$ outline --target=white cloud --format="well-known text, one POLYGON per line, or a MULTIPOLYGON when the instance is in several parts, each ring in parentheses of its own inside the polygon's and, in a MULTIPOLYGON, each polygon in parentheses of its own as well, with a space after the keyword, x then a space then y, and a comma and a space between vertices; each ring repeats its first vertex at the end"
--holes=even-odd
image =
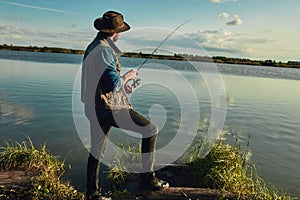
MULTIPOLYGON (((128 32, 124 32, 124 33, 118 42, 118 46, 119 46, 121 50, 126 51, 135 52, 152 53, 155 48, 169 35, 172 30, 163 29, 159 28, 140 28, 138 29, 134 29, 128 32)), ((160 51, 169 50, 172 54, 176 53, 189 54, 189 53, 198 54, 203 53, 201 49, 198 44, 195 44, 195 40, 193 40, 185 35, 178 32, 176 32, 170 36, 167 41, 164 42, 159 49, 159 53, 163 53, 160 51)), ((167 51, 163 52, 164 53, 167 51)))
POLYGON ((233 33, 231 31, 227 30, 223 30, 224 37, 225 36, 229 36, 233 33))
POLYGON ((19 16, 12 15, 8 16, 4 16, 0 17, 3 18, 5 20, 20 21, 30 21, 30 19, 24 16, 19 16))
POLYGON ((28 28, 22 28, 14 26, 8 25, 0 25, 0 42, 4 44, 23 45, 41 46, 56 47, 72 48, 79 49, 85 49, 87 45, 96 33, 96 32, 91 29, 66 28, 60 31, 55 31, 50 32, 45 30, 40 30, 28 28))
POLYGON ((231 2, 235 2, 238 0, 208 0, 213 3, 218 3, 231 2))
MULTIPOLYGON (((257 58, 262 57, 266 58, 276 56, 276 59, 282 58, 285 60, 299 58, 296 49, 292 53, 285 50, 275 50, 279 43, 278 38, 267 32, 273 30, 262 30, 260 34, 253 34, 242 32, 238 32, 229 29, 205 30, 199 31, 187 34, 180 34, 180 31, 176 32, 163 44, 159 50, 170 49, 175 53, 202 55, 206 55, 204 49, 212 56, 243 57, 257 58)), ((62 30, 54 30, 50 32, 45 30, 41 30, 28 28, 21 28, 7 24, 0 24, 0 40, 3 44, 24 45, 40 46, 59 47, 81 49, 85 49, 88 43, 93 39, 96 34, 95 30, 91 28, 86 29, 72 28, 71 24, 62 30)), ((172 30, 153 28, 146 29, 134 29, 123 34, 117 44, 124 51, 131 51, 135 49, 140 49, 138 52, 147 50, 149 54, 161 43, 172 30)), ((291 48, 283 43, 282 48, 291 48)), ((237 21, 235 24, 242 23, 237 21)))
POLYGON ((234 19, 239 19, 240 17, 236 14, 232 17, 234 17, 234 19))
POLYGON ((21 35, 17 34, 13 34, 9 36, 13 39, 21 39, 23 37, 21 35))
POLYGON ((234 19, 234 20, 227 22, 226 25, 230 25, 235 26, 240 25, 244 22, 240 19, 234 19))
POLYGON ((17 3, 13 2, 4 1, 0 1, 1 2, 7 4, 13 5, 15 6, 28 8, 41 10, 53 12, 59 13, 66 14, 74 15, 75 13, 70 12, 62 10, 48 8, 35 6, 24 4, 17 3))
POLYGON ((266 31, 264 32, 272 33, 274 31, 270 29, 267 29, 263 31, 266 31))
MULTIPOLYGON (((240 57, 251 57, 258 56, 254 54, 256 54, 260 51, 262 56, 265 53, 262 49, 275 43, 276 41, 267 37, 262 37, 250 36, 246 33, 234 33, 228 30, 224 29, 225 30, 210 30, 198 31, 195 33, 189 34, 189 36, 198 42, 205 50, 209 52, 210 55, 215 56, 240 57)), ((271 55, 266 55, 269 56, 271 55)))
POLYGON ((234 26, 241 25, 243 22, 237 14, 236 13, 233 17, 234 19, 233 20, 226 23, 226 25, 234 26))
MULTIPOLYGON (((204 30, 184 35, 176 33, 169 38, 162 46, 159 50, 167 49, 171 49, 175 53, 201 55, 223 55, 231 57, 236 57, 240 55, 248 55, 249 49, 246 45, 242 45, 247 41, 243 40, 249 36, 245 34, 240 34, 234 33, 229 30, 225 29, 220 29, 218 30, 204 30)), ((157 46, 170 32, 169 30, 165 30, 157 29, 153 28, 153 30, 149 29, 145 30, 136 30, 129 32, 123 34, 120 41, 118 41, 118 45, 122 50, 127 51, 133 51, 138 52, 151 53, 157 46), (150 33, 154 36, 149 35, 150 33)), ((263 42, 263 38, 259 41, 263 42)), ((255 38, 251 41, 254 42, 255 38)))
POLYGON ((219 17, 219 18, 226 19, 228 18, 229 14, 224 12, 220 14, 219 17))
POLYGON ((5 25, 0 25, 0 31, 3 30, 8 30, 12 27, 5 25))

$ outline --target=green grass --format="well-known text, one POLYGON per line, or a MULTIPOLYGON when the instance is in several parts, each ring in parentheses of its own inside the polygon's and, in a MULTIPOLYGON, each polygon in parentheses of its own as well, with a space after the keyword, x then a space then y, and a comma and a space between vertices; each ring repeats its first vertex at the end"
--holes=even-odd
MULTIPOLYGON (((181 161, 185 160, 187 164, 186 174, 191 181, 191 186, 198 187, 216 189, 222 191, 232 192, 243 198, 274 200, 289 200, 293 198, 284 193, 280 192, 277 188, 267 185, 261 177, 257 173, 255 167, 247 157, 248 153, 247 147, 243 148, 239 145, 237 141, 233 144, 220 140, 212 144, 200 140, 195 142, 183 157, 181 161), (204 148, 209 146, 211 148, 210 152, 202 159, 199 155, 204 148)), ((12 189, 4 192, 0 187, 0 200, 13 199, 31 199, 35 200, 42 199, 60 200, 69 199, 79 200, 84 199, 84 195, 76 190, 69 182, 63 179, 65 164, 46 150, 45 144, 39 148, 35 148, 29 137, 27 142, 12 144, 6 143, 6 146, 0 149, 0 171, 11 170, 19 170, 32 172, 34 174, 28 183, 16 189, 12 189)), ((120 155, 115 158, 116 161, 109 167, 107 178, 111 183, 111 190, 108 195, 115 199, 130 199, 136 197, 131 194, 123 187, 131 176, 128 169, 135 167, 141 163, 140 158, 137 154, 128 154, 120 152, 120 155)), ((127 147, 120 145, 125 152, 140 153, 140 146, 136 147, 129 145, 127 147)))
MULTIPOLYGON (((215 189, 226 192, 236 193, 239 199, 286 200, 294 199, 276 188, 266 184, 262 178, 258 174, 254 164, 250 162, 248 149, 249 141, 246 147, 242 147, 239 143, 237 138, 231 135, 234 139, 233 144, 229 144, 228 140, 219 140, 212 144, 213 143, 206 142, 200 139, 196 141, 184 155, 180 158, 180 162, 184 162, 187 164, 186 173, 186 178, 191 180, 191 187, 197 187, 215 189), (211 149, 204 158, 198 157, 204 149, 211 149)), ((109 180, 115 185, 112 193, 121 195, 124 194, 123 189, 120 185, 125 184, 126 180, 130 174, 126 168, 131 167, 127 164, 141 162, 133 158, 127 158, 123 156, 117 156, 115 164, 111 166, 108 175, 109 180), (123 162, 129 159, 132 159, 132 162, 123 162)), ((139 152, 137 148, 128 145, 128 147, 121 145, 122 149, 126 151, 139 152)))
POLYGON ((132 145, 128 144, 125 148, 125 144, 120 144, 120 151, 116 156, 113 163, 109 166, 109 170, 107 175, 107 179, 111 182, 112 188, 113 190, 117 190, 118 188, 122 188, 122 186, 127 181, 125 180, 129 177, 130 173, 129 171, 133 168, 139 168, 141 167, 140 163, 141 163, 140 157, 138 156, 141 152, 141 147, 136 147, 132 145))
POLYGON ((64 171, 65 167, 64 162, 59 161, 58 157, 52 156, 46 149, 45 143, 41 148, 35 148, 29 137, 27 142, 12 144, 6 143, 6 147, 2 147, 0 153, 0 171, 9 170, 20 170, 30 172, 35 175, 31 177, 29 182, 21 187, 15 190, 12 189, 2 194, 0 190, 0 199, 50 199, 54 200, 69 199, 84 199, 84 195, 80 193, 67 181, 62 178, 64 171))
POLYGON ((191 175, 193 182, 193 186, 197 187, 201 187, 221 190, 235 193, 242 198, 262 199, 267 200, 288 200, 293 198, 283 193, 279 192, 279 190, 272 186, 268 186, 261 177, 258 176, 254 165, 247 158, 248 152, 247 148, 243 149, 236 143, 232 145, 220 140, 212 145, 212 149, 204 158, 200 158, 195 155, 191 154, 188 163, 189 168, 192 173, 191 175))

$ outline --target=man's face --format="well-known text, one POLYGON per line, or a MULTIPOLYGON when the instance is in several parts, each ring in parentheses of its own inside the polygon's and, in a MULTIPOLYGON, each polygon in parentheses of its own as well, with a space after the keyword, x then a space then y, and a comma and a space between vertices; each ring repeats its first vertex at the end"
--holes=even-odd
POLYGON ((120 33, 115 33, 111 38, 113 42, 119 41, 118 40, 120 37, 120 33))

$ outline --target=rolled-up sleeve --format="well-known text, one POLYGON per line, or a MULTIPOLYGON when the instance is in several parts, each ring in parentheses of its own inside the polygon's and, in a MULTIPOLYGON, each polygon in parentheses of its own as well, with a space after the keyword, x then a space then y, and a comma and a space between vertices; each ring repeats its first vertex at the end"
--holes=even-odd
POLYGON ((116 60, 115 55, 112 49, 108 48, 105 48, 102 52, 101 59, 106 66, 101 78, 102 89, 106 91, 118 91, 122 89, 123 85, 123 80, 121 76, 119 74, 116 67, 116 60))

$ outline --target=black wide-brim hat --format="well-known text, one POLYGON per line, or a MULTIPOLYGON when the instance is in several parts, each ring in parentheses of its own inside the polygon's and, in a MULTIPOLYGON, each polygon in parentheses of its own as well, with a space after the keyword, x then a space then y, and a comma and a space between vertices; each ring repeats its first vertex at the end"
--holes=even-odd
POLYGON ((95 19, 94 23, 94 27, 99 31, 107 33, 118 33, 126 31, 130 29, 130 27, 125 21, 124 23, 124 18, 122 14, 115 11, 108 11, 104 13, 102 17, 95 19))

